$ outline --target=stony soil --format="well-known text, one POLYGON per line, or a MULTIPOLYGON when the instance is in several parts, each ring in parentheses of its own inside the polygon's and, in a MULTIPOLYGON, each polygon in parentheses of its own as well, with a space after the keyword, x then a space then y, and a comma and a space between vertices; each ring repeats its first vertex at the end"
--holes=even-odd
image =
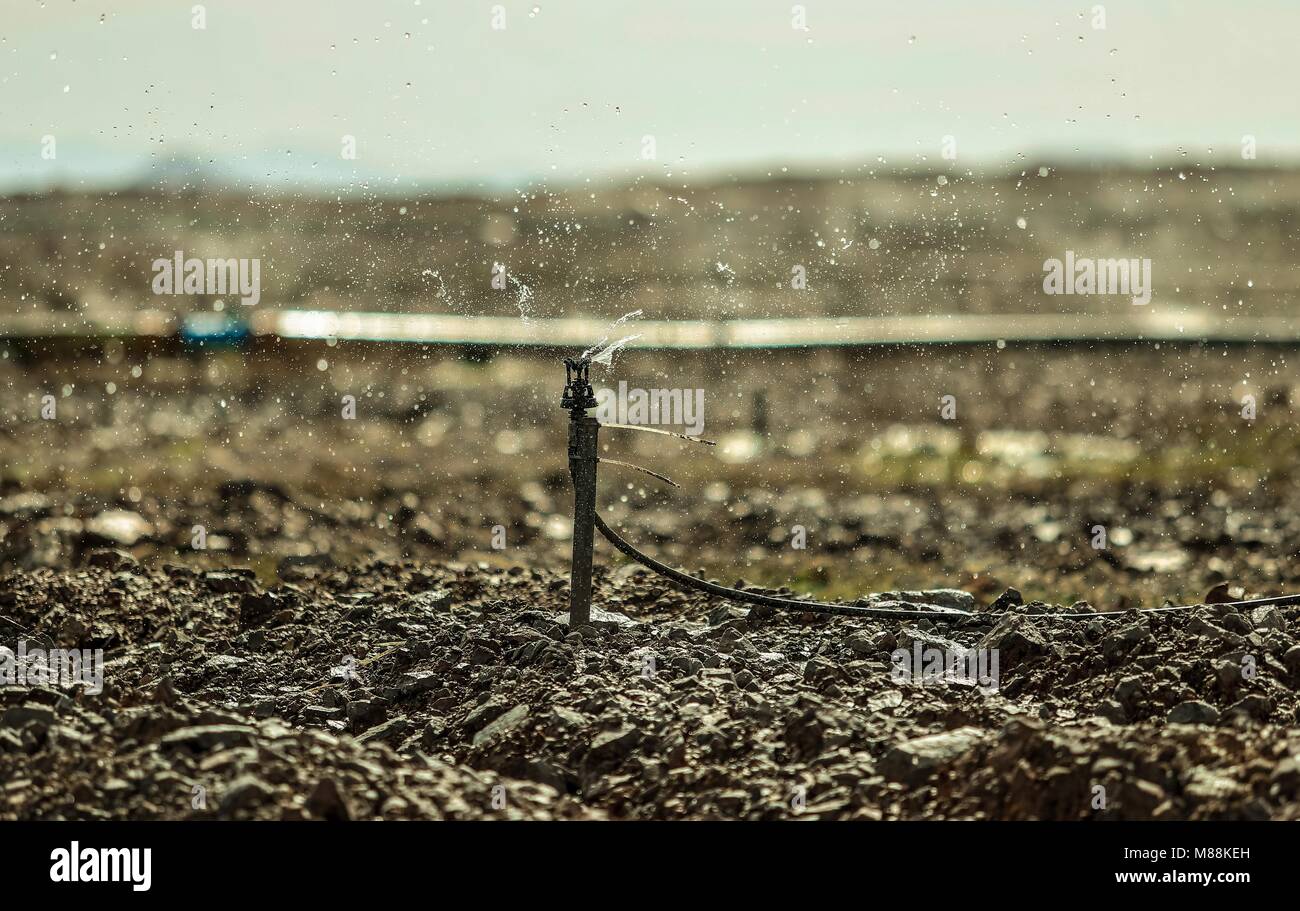
MULTIPOLYGON (((10 575, 0 586, 7 626, 31 641, 82 641, 108 650, 107 684, 98 696, 14 686, 0 691, 0 814, 7 818, 785 818, 1295 818, 1300 816, 1298 609, 1207 607, 1196 611, 1086 620, 1055 620, 1010 596, 957 624, 837 619, 736 608, 673 592, 639 567, 599 574, 600 605, 610 613, 575 631, 556 621, 567 583, 557 572, 398 563, 300 573, 296 581, 263 588, 249 573, 145 568, 120 551, 92 552, 85 570, 10 575), (956 681, 895 681, 889 654, 914 642, 933 647, 977 646, 1000 650, 1000 691, 992 694, 956 681), (1094 808, 1097 785, 1105 789, 1106 808, 1094 808)), ((949 592, 907 596, 921 602, 968 603, 949 592)))

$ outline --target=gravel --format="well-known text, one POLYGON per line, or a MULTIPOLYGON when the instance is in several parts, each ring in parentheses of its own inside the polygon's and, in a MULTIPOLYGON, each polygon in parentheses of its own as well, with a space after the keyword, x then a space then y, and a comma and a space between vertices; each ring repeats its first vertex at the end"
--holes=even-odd
POLYGON ((720 624, 715 601, 687 594, 673 620, 643 609, 660 582, 641 570, 597 573, 597 597, 617 619, 571 631, 556 619, 566 595, 558 573, 455 564, 379 563, 269 587, 242 574, 144 568, 111 571, 93 558, 83 570, 13 573, 0 580, 6 615, 36 637, 55 637, 71 618, 66 603, 82 604, 91 644, 108 653, 103 693, 15 685, 0 688, 0 816, 10 819, 59 818, 749 818, 1297 818, 1295 757, 1300 748, 1293 654, 1300 611, 1271 607, 1267 625, 1222 605, 1140 619, 1064 620, 931 592, 910 600, 977 607, 978 616, 924 630, 910 623, 750 611, 729 606, 720 624), (891 651, 911 647, 1002 650, 997 692, 941 681, 894 679, 891 651), (1215 663, 1239 667, 1243 641, 1255 670, 1226 684, 1215 663), (283 605, 270 621, 247 623, 249 600, 283 605), (1233 616, 1252 626, 1243 636, 1223 628, 1233 616), (1094 786, 1105 788, 1106 808, 1094 809, 1094 786))

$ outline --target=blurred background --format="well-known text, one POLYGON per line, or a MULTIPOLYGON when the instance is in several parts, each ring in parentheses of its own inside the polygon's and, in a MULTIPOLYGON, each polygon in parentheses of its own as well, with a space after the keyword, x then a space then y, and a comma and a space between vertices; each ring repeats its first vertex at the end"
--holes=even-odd
MULTIPOLYGON (((141 1, 98 9, 68 0, 10 3, 0 27, 0 190, 9 193, 0 227, 0 294, 6 311, 102 312, 210 307, 212 301, 152 295, 150 262, 181 248, 190 256, 259 257, 265 290, 259 306, 545 316, 616 316, 641 307, 647 318, 1027 311, 1043 307, 1042 261, 1064 253, 1152 258, 1163 304, 1283 311, 1294 303, 1296 181, 1287 177, 1300 152, 1300 124, 1292 95, 1300 64, 1274 36, 1300 28, 1300 9, 1287 3, 1129 2, 1098 4, 1003 2, 956 14, 949 3, 753 2, 623 4, 378 2, 345 4, 141 1), (489 271, 500 261, 510 272, 509 294, 492 294, 489 271), (808 269, 807 294, 789 294, 791 264, 808 269)), ((1070 309, 1126 309, 1121 299, 1073 297, 1070 309)))

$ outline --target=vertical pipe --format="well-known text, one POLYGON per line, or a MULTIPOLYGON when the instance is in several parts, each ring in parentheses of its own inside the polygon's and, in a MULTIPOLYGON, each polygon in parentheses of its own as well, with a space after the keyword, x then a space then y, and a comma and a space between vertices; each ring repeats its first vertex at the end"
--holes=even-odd
POLYGON ((590 622, 594 528, 596 500, 597 437, 600 424, 594 419, 575 409, 570 425, 569 442, 569 467, 574 486, 574 506, 569 623, 571 629, 590 622))
POLYGON ((755 434, 765 437, 769 434, 769 419, 768 398, 765 390, 760 389, 754 391, 752 398, 752 429, 755 434))

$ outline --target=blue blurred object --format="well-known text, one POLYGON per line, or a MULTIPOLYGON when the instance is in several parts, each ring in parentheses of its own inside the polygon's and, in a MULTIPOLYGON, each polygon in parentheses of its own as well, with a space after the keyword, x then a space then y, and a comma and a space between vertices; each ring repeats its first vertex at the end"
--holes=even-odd
POLYGON ((247 320, 232 314, 213 312, 198 312, 184 315, 180 328, 180 338, 186 347, 203 347, 208 349, 239 348, 246 346, 251 338, 251 327, 247 320))

